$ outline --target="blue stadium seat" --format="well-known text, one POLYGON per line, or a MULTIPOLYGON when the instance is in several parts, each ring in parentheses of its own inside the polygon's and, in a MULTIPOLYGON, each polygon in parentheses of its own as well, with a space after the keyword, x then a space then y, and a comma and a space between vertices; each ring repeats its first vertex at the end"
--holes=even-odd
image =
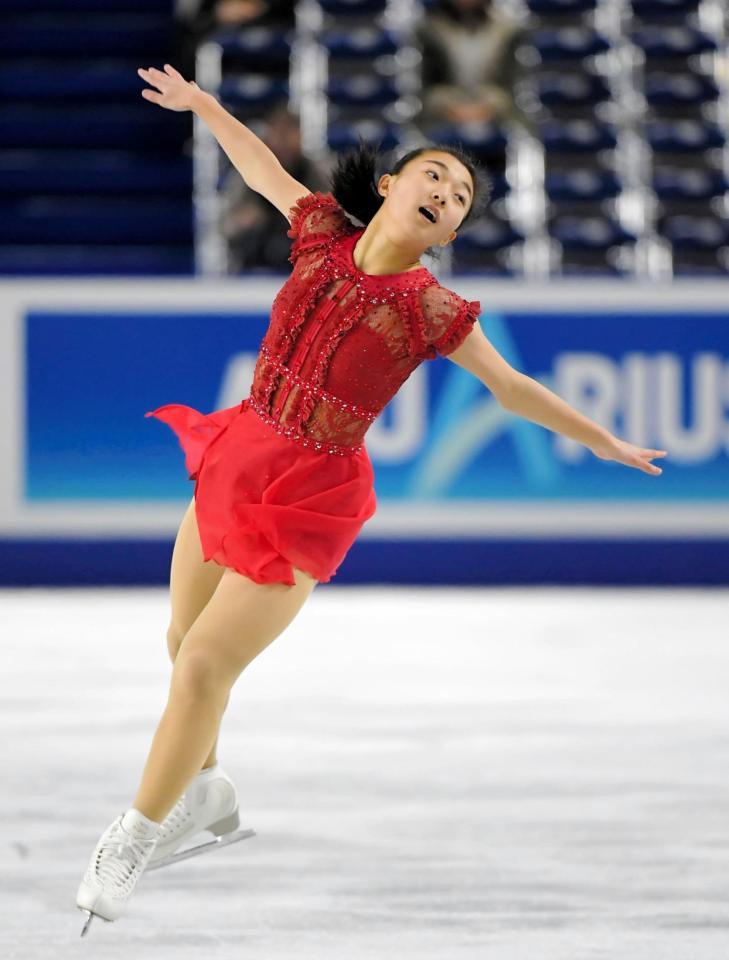
POLYGON ((596 168, 588 168, 582 167, 564 171, 548 173, 546 177, 545 184, 547 195, 553 200, 590 201, 594 202, 616 196, 620 191, 620 182, 618 178, 613 172, 596 168))
POLYGON ((683 24, 675 25, 659 25, 649 24, 632 33, 632 41, 643 50, 648 59, 667 59, 682 58, 717 49, 717 45, 714 40, 701 31, 683 24))
POLYGON ((609 49, 610 45, 608 40, 594 30, 583 26, 567 26, 559 28, 537 30, 529 35, 529 44, 536 48, 543 62, 580 60, 585 57, 595 55, 609 49))
POLYGON ((122 100, 128 103, 139 97, 144 85, 137 73, 140 62, 117 59, 97 59, 84 64, 82 69, 73 61, 58 63, 49 59, 23 58, 14 60, 6 59, 0 63, 0 100, 41 101, 47 103, 55 101, 65 105, 71 100, 88 102, 122 100))
POLYGON ((329 80, 327 86, 327 93, 330 103, 345 106, 373 107, 381 106, 391 103, 398 99, 400 94, 395 81, 385 77, 378 76, 372 73, 364 74, 360 74, 344 77, 334 77, 329 80))
POLYGON ((691 119, 683 119, 670 122, 666 121, 654 121, 646 123, 645 128, 646 138, 655 152, 686 153, 701 153, 711 147, 719 147, 725 144, 725 135, 719 127, 702 121, 691 119))
POLYGON ((563 246, 596 249, 605 249, 627 241, 635 241, 636 237, 627 231, 615 220, 606 216, 588 216, 562 215, 554 218, 550 224, 550 234, 556 238, 563 246))
POLYGON ((633 15, 638 17, 659 19, 664 18, 679 19, 692 12, 698 8, 700 0, 632 0, 632 9, 633 15))
POLYGON ((28 106, 15 104, 0 107, 0 122, 4 148, 46 148, 50 147, 95 148, 119 147, 124 149, 143 148, 149 160, 157 153, 179 149, 191 133, 191 117, 189 113, 163 111, 140 98, 139 102, 129 106, 111 105, 99 110, 98 105, 68 106, 64 110, 32 104, 32 110, 28 106))
POLYGON ((652 71, 646 73, 644 86, 646 99, 651 105, 671 106, 676 105, 698 105, 707 101, 716 100, 719 94, 716 84, 708 77, 691 72, 684 71, 672 73, 660 71, 652 71))
POLYGON ((526 0, 528 8, 535 14, 542 16, 549 16, 569 14, 575 14, 595 9, 597 0, 526 0))
POLYGON ((193 236, 192 212, 189 204, 182 204, 175 199, 85 197, 36 197, 4 200, 0 220, 0 244, 32 243, 47 244, 73 243, 152 244, 192 242, 193 236))
POLYGON ((370 59, 376 57, 395 53, 399 48, 398 39, 389 31, 369 26, 362 26, 347 31, 341 30, 332 30, 320 34, 319 41, 328 49, 331 59, 347 58, 355 60, 360 59, 370 59))
POLYGON ((485 217, 471 227, 467 228, 454 242, 454 250, 488 251, 502 248, 515 242, 523 240, 523 236, 509 224, 494 217, 485 217))
POLYGON ((329 147, 337 153, 355 148, 360 137, 367 143, 377 146, 383 150, 391 150, 401 142, 398 128, 383 121, 367 119, 361 121, 353 120, 346 123, 333 123, 328 126, 327 133, 327 142, 329 147))
POLYGON ((275 66, 288 66, 293 40, 293 32, 272 26, 257 25, 248 27, 244 30, 228 29, 217 31, 211 34, 210 39, 220 45, 224 56, 241 58, 245 62, 246 68, 255 71, 275 66))
POLYGON ((80 65, 95 57, 125 56, 133 58, 142 66, 146 57, 154 64, 170 55, 170 17, 151 13, 101 14, 97 13, 53 14, 35 13, 31 16, 8 15, 2 23, 2 51, 4 57, 33 56, 52 56, 60 58, 73 58, 75 67, 81 72, 80 65))
POLYGON ((218 89, 218 95, 221 101, 228 105, 254 110, 266 107, 288 98, 289 92, 288 80, 269 76, 262 74, 247 74, 243 76, 229 76, 222 79, 218 89))
POLYGON ((539 98, 545 106, 570 106, 586 104, 594 104, 608 99, 611 94, 604 78, 581 72, 546 71, 536 76, 536 85, 539 98))
POLYGON ((614 148, 617 142, 615 130, 611 125, 588 119, 576 119, 567 121, 549 120, 541 126, 540 131, 542 141, 547 151, 570 153, 593 153, 594 151, 614 148))
POLYGON ((507 223, 493 216, 488 216, 481 219, 475 224, 464 229, 453 242, 453 272, 457 275, 485 275, 508 276, 513 275, 514 271, 509 262, 509 250, 523 242, 524 237, 507 223))
POLYGON ((335 17, 358 16, 370 16, 384 11, 387 5, 387 0, 319 0, 319 3, 323 10, 335 17))
POLYGON ((429 136, 432 140, 449 144, 462 143, 466 148, 480 156, 501 152, 506 148, 507 140, 505 133, 496 123, 461 123, 459 124, 449 123, 433 127, 429 132, 429 136))
POLYGON ((590 57, 610 49, 610 43, 605 37, 588 27, 576 26, 560 27, 550 30, 535 30, 529 38, 529 43, 536 49, 544 63, 549 63, 556 60, 581 60, 585 57, 590 57))
POLYGON ((655 172, 652 185, 656 195, 662 199, 671 200, 705 200, 729 190, 729 181, 724 173, 718 170, 702 168, 664 167, 655 172))
POLYGON ((194 273, 194 257, 191 245, 157 247, 141 245, 128 246, 118 245, 100 245, 96 243, 88 246, 72 245, 0 245, 0 276, 66 275, 71 276, 96 275, 154 276, 163 275, 188 276, 194 273))
POLYGON ((146 84, 137 74, 138 66, 163 65, 173 54, 175 0, 32 0, 0 0, 2 60, 0 64, 0 124, 3 149, 0 153, 0 274, 4 276, 66 275, 73 276, 105 275, 188 276, 194 272, 192 190, 192 159, 186 148, 192 134, 192 115, 161 110, 140 96, 146 84))
MULTIPOLYGON (((156 13, 171 16, 175 10, 176 0, 33 0, 32 6, 34 14, 45 12, 65 12, 132 13, 156 13)), ((0 0, 0 13, 5 14, 15 13, 28 15, 28 0, 0 0)))
POLYGON ((665 237, 677 248, 694 248, 711 249, 725 245, 729 242, 729 226, 717 217, 682 214, 666 217, 662 226, 662 231, 665 237))
POLYGON ((144 154, 128 151, 74 150, 2 150, 0 154, 0 196, 19 196, 37 194, 63 196, 90 194, 113 196, 120 195, 182 196, 188 199, 192 190, 192 161, 190 156, 177 154, 164 158, 164 162, 152 162, 144 154))

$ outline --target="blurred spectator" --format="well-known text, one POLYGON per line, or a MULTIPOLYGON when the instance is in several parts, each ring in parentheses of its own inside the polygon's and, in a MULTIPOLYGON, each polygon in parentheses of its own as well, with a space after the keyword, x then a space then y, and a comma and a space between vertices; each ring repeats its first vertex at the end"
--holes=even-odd
POLYGON ((520 23, 495 7, 491 0, 436 0, 425 12, 416 29, 415 38, 422 54, 423 109, 416 119, 422 127, 444 122, 454 123, 500 121, 513 121, 528 125, 526 118, 514 102, 513 90, 519 67, 515 54, 523 33, 520 23))
POLYGON ((175 67, 189 80, 195 76, 195 53, 197 48, 210 34, 219 30, 274 24, 283 28, 293 28, 295 24, 295 0, 177 0, 175 11, 176 29, 174 43, 175 67))
MULTIPOLYGON (((291 241, 287 234, 288 226, 282 213, 262 196, 249 188, 236 169, 231 167, 222 188, 223 214, 222 230, 229 243, 229 272, 235 274, 249 267, 267 268, 273 271, 289 272, 291 268, 289 260, 291 241)), ((329 182, 325 171, 302 155, 299 121, 283 101, 273 109, 266 118, 262 131, 258 134, 274 153, 288 173, 312 191, 329 191, 329 182)))

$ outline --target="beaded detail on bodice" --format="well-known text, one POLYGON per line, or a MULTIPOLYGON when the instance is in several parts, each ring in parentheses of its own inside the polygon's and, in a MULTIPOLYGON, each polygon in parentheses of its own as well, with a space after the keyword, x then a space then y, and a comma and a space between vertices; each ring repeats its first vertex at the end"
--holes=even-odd
POLYGON ((281 434, 313 448, 347 456, 360 451, 367 429, 421 361, 450 353, 464 340, 480 313, 479 301, 467 301, 441 285, 425 266, 399 274, 369 275, 356 268, 352 250, 364 230, 353 225, 332 194, 305 194, 291 209, 288 236, 293 239, 290 259, 294 268, 273 302, 269 326, 262 340, 248 404, 281 434))

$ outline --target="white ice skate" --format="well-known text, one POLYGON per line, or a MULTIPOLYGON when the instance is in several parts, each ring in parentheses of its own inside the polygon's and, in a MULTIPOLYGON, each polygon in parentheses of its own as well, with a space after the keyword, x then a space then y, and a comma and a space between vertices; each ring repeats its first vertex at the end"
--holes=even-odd
POLYGON ((232 780, 218 764, 213 772, 199 774, 191 783, 160 826, 156 846, 145 869, 151 870, 208 852, 255 835, 253 829, 241 829, 236 788, 232 780), (215 838, 190 846, 185 846, 202 831, 208 831, 215 838))
POLYGON ((123 813, 103 832, 95 848, 77 893, 76 903, 79 908, 88 915, 80 936, 86 935, 94 916, 98 916, 107 921, 117 920, 127 901, 134 891, 156 844, 156 837, 149 839, 129 833, 122 827, 123 813))

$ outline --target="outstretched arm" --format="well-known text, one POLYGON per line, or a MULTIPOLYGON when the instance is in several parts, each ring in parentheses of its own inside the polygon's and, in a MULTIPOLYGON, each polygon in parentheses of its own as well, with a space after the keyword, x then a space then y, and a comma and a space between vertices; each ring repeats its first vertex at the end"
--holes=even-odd
POLYGON ((520 373, 512 391, 508 410, 581 443, 587 447, 600 459, 617 461, 652 475, 659 475, 663 470, 650 462, 654 458, 666 456, 667 451, 640 447, 618 438, 601 426, 572 407, 555 393, 533 378, 520 373))
POLYGON ((659 475, 663 470, 649 461, 666 456, 667 451, 639 447, 616 437, 607 430, 572 407, 556 394, 534 379, 511 367, 487 339, 477 323, 461 345, 448 355, 449 359, 478 377, 491 391, 505 409, 583 444, 602 460, 614 460, 652 475, 659 475))
POLYGON ((225 109, 213 96, 200 89, 193 81, 189 82, 168 63, 163 70, 139 68, 138 74, 156 90, 143 89, 142 97, 172 111, 191 110, 204 121, 248 186, 266 198, 287 218, 291 208, 299 198, 311 192, 284 169, 275 155, 263 141, 225 109))

